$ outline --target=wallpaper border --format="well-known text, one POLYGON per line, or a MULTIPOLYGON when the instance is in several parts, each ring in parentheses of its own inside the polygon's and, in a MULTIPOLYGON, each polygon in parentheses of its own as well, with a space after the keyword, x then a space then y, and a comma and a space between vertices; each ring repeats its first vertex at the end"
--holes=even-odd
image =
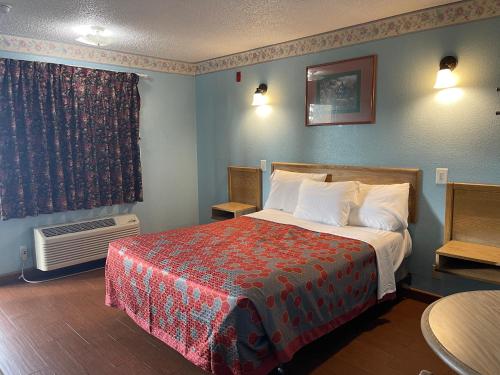
POLYGON ((162 72, 189 75, 195 75, 196 71, 196 63, 191 63, 164 59, 114 51, 65 43, 55 42, 15 36, 0 34, 0 50, 12 52, 25 53, 55 57, 89 62, 112 65, 162 72))
POLYGON ((304 55, 397 36, 442 27, 470 22, 500 16, 500 0, 470 0, 426 9, 346 28, 265 47, 201 62, 197 64, 196 74, 203 74, 271 61, 285 58, 304 55))
POLYGON ((138 55, 64 43, 54 42, 22 37, 0 34, 0 50, 41 55, 155 71, 169 73, 188 75, 197 75, 236 68, 291 57, 304 55, 407 34, 442 27, 465 23, 500 16, 500 0, 467 0, 461 2, 449 4, 405 14, 307 37, 230 55, 195 63, 184 62, 138 55))

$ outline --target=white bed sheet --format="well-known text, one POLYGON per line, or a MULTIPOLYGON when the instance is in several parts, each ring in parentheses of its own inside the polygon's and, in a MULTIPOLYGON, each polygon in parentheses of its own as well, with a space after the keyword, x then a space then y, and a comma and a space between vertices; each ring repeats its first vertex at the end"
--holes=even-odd
POLYGON ((367 227, 346 226, 342 227, 338 227, 296 218, 290 213, 273 209, 266 209, 261 211, 247 215, 246 216, 278 223, 292 225, 305 229, 318 232, 325 233, 356 239, 368 243, 374 248, 376 255, 378 274, 378 281, 377 298, 382 299, 386 294, 395 292, 396 288, 395 273, 405 258, 411 254, 412 241, 408 230, 397 232, 386 231, 367 227))

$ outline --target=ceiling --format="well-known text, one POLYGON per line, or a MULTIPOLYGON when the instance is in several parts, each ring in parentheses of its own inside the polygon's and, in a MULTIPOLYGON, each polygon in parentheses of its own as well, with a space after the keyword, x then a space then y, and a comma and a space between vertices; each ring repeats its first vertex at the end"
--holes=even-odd
POLYGON ((106 27, 113 35, 113 41, 106 49, 160 58, 190 62, 197 62, 350 26, 434 6, 455 2, 451 0, 243 0, 100 0, 0 0, 13 5, 12 12, 0 18, 0 33, 25 37, 77 44, 74 40, 78 34, 73 28, 84 25, 97 25, 106 27))

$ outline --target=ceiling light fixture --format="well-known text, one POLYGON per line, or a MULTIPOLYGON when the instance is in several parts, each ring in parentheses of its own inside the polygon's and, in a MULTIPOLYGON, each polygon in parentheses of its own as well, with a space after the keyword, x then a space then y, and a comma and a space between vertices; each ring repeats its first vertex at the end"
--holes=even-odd
POLYGON ((7 14, 11 11, 12 7, 11 5, 7 4, 0 3, 0 15, 3 14, 7 14))
POLYGON ((108 45, 111 43, 110 32, 103 27, 99 26, 87 26, 85 27, 79 27, 78 29, 83 34, 75 40, 81 43, 94 46, 103 47, 108 45))

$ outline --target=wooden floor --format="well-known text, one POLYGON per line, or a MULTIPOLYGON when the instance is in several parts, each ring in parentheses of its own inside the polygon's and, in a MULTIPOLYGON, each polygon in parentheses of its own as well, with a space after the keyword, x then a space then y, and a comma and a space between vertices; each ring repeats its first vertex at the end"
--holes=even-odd
MULTIPOLYGON (((122 312, 104 306, 104 291, 103 270, 93 272, 61 280, 38 285, 20 284, 0 286, 0 370, 5 374, 166 374, 200 374, 204 373, 161 342, 140 329, 122 312)), ((417 375, 421 369, 431 370, 436 374, 453 374, 428 348, 420 332, 420 317, 427 304, 410 299, 401 299, 397 303, 372 310, 350 323, 301 350, 287 366, 290 374, 379 375, 410 374, 417 375)))

